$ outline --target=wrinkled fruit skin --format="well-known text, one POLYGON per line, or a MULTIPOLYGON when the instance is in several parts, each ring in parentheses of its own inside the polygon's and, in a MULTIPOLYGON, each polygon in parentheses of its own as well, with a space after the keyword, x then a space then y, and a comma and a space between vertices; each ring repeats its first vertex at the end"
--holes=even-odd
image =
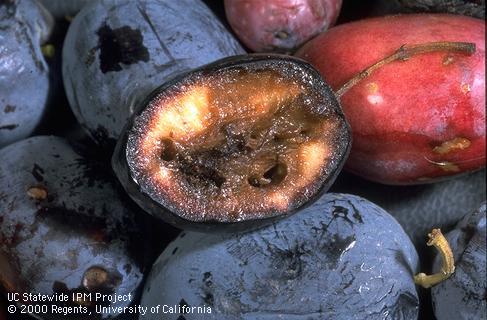
POLYGON ((129 121, 117 144, 112 160, 112 167, 127 192, 145 211, 179 228, 213 232, 217 230, 225 232, 255 228, 287 216, 312 202, 330 187, 345 161, 351 144, 349 127, 333 92, 322 80, 318 72, 303 60, 287 56, 256 54, 226 58, 179 76, 157 88, 140 106, 129 121), (255 185, 251 178, 273 166, 283 168, 282 176, 271 174, 269 185, 255 185), (262 171, 261 162, 266 166, 270 159, 272 163, 262 171))
POLYGON ((434 228, 440 228, 444 233, 452 229, 465 213, 474 211, 485 198, 486 182, 486 171, 482 171, 469 174, 445 181, 429 184, 410 186, 390 186, 371 182, 348 173, 341 173, 330 190, 334 192, 346 192, 366 198, 383 208, 397 219, 416 247, 420 255, 435 253, 431 248, 426 246, 426 235, 434 228))
POLYGON ((49 86, 48 67, 41 51, 41 44, 46 41, 52 29, 53 21, 49 13, 34 1, 17 1, 0 2, 0 47, 1 51, 0 68, 0 148, 29 136, 40 122, 46 108, 49 86))
MULTIPOLYGON (((162 304, 196 307, 205 306, 211 308, 211 314, 184 314, 184 319, 262 319, 270 317, 276 319, 313 319, 350 319, 356 317, 362 319, 390 318, 395 319, 417 319, 418 300, 412 276, 417 267, 418 257, 409 239, 394 219, 384 211, 365 199, 349 195, 327 194, 311 206, 294 216, 253 232, 228 235, 216 235, 196 233, 183 233, 166 248, 153 267, 144 289, 141 304, 147 306, 162 304)), ((178 319, 180 313, 169 315, 167 319, 178 319)), ((148 315, 142 319, 156 319, 157 315, 148 315)))
MULTIPOLYGON (((452 249, 455 259, 455 272, 451 277, 435 286, 431 290, 435 314, 438 320, 457 319, 482 319, 486 313, 486 299, 485 294, 487 289, 486 266, 486 206, 485 201, 477 210, 472 213, 465 216, 458 224, 455 229, 446 235, 452 249)), ((440 270, 441 266, 440 256, 436 258, 435 264, 436 270, 440 270)))
MULTIPOLYGON (((340 173, 329 192, 345 192, 365 198, 379 206, 392 215, 399 223, 412 241, 420 257, 421 271, 430 274, 439 269, 433 270, 433 261, 437 251, 426 245, 427 235, 434 228, 440 228, 444 234, 453 229, 455 225, 463 216, 465 212, 472 212, 478 208, 478 203, 485 201, 486 179, 485 169, 481 171, 464 175, 445 181, 429 184, 402 186, 392 186, 371 182, 345 171, 340 173)), ((421 305, 419 319, 434 319, 431 303, 430 289, 419 289, 421 305)))
POLYGON ((110 145, 119 136, 123 127, 135 108, 151 91, 174 75, 227 56, 243 53, 243 49, 205 5, 199 1, 185 0, 180 1, 162 0, 145 0, 141 1, 121 0, 107 0, 90 3, 76 16, 69 28, 63 49, 63 78, 69 103, 78 120, 98 143, 110 145))
POLYGON ((438 52, 416 55, 405 61, 394 62, 380 68, 359 83, 342 96, 341 103, 353 132, 353 147, 345 168, 367 179, 388 184, 416 184, 429 182, 464 172, 485 167, 485 22, 474 18, 449 15, 403 15, 365 20, 336 27, 307 43, 297 54, 319 69, 323 77, 335 90, 363 69, 393 53, 401 46, 440 41, 452 41, 471 42, 476 44, 476 52, 470 56, 458 53, 438 52))
POLYGON ((326 30, 336 22, 343 0, 270 0, 266 1, 252 0, 239 1, 231 0, 225 0, 224 4, 227 19, 232 28, 242 42, 254 52, 292 52, 304 43, 321 32, 326 30))
MULTIPOLYGON (((142 278, 140 262, 135 252, 142 252, 133 213, 118 196, 109 177, 93 163, 78 155, 63 139, 52 136, 39 136, 20 141, 3 149, 0 156, 0 289, 5 292, 21 292, 49 295, 56 293, 70 294, 76 292, 97 292, 135 295, 142 278)), ((79 302, 83 306, 94 307, 94 300, 79 302)), ((119 302, 110 306, 126 306, 131 302, 119 302)), ((99 318, 99 314, 93 313, 90 319, 99 318)), ((52 315, 38 315, 54 320, 52 315)), ((83 319, 90 318, 84 313, 83 319)), ((77 305, 71 301, 70 306, 77 305)))
POLYGON ((447 13, 466 15, 478 18, 485 19, 485 0, 395 0, 398 2, 405 8, 419 12, 424 12, 447 13))

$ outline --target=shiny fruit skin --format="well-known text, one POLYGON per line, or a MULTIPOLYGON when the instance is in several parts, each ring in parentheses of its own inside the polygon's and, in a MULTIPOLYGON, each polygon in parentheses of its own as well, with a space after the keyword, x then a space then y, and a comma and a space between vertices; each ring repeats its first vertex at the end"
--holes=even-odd
MULTIPOLYGON (((117 191, 116 185, 103 165, 82 156, 62 138, 51 136, 36 136, 11 144, 0 151, 0 294, 14 293, 32 293, 52 296, 56 293, 68 294, 69 300, 63 305, 88 307, 93 311, 92 316, 83 315, 82 319, 99 319, 110 318, 111 314, 94 312, 95 304, 100 305, 103 301, 94 299, 96 293, 136 294, 143 277, 143 264, 140 253, 145 251, 136 213, 117 191), (74 301, 72 293, 92 293, 93 299, 74 301)), ((33 309, 38 319, 78 319, 79 314, 72 313, 59 316, 54 313, 45 314, 33 309)), ((121 301, 118 306, 127 306, 131 301, 121 301)), ((20 315, 19 307, 16 315, 20 315)))
POLYGON ((461 53, 439 52, 421 54, 404 61, 393 62, 377 70, 342 96, 341 103, 352 129, 354 142, 350 156, 345 167, 350 171, 373 181, 389 184, 415 184, 429 182, 439 178, 479 169, 485 166, 485 22, 474 18, 441 14, 393 16, 360 21, 336 27, 307 43, 297 54, 315 66, 330 85, 336 90, 357 73, 394 52, 403 45, 442 41, 472 42, 476 44, 476 52, 469 56, 461 53))
MULTIPOLYGON (((252 232, 227 234, 205 234, 194 232, 182 232, 164 251, 155 263, 146 281, 141 300, 141 306, 148 307, 156 305, 202 307, 211 308, 211 314, 184 313, 185 320, 240 320, 287 319, 291 320, 356 319, 417 319, 419 302, 412 276, 418 265, 418 256, 410 240, 393 217, 379 207, 363 198, 346 194, 331 193, 325 195, 312 205, 293 216, 252 232)), ((174 312, 163 319, 181 320, 180 314, 174 312)), ((143 320, 161 319, 157 314, 148 314, 143 320)))
POLYGON ((45 43, 51 34, 54 23, 52 16, 37 1, 20 1, 0 1, 0 148, 30 136, 42 121, 43 117, 48 109, 50 87, 49 78, 49 67, 41 51, 41 45, 45 43))
POLYGON ((293 51, 305 42, 334 24, 340 11, 342 0, 270 0, 266 1, 254 0, 225 0, 225 10, 227 19, 240 40, 248 47, 255 52, 286 52, 293 51))
MULTIPOLYGON (((485 316, 487 308, 486 298, 485 294, 487 290, 486 269, 486 251, 487 247, 486 242, 486 204, 485 201, 476 210, 466 215, 459 221, 454 230, 445 235, 450 244, 455 260, 455 272, 452 276, 431 289, 432 300, 436 318, 439 320, 460 319, 481 319, 485 316)), ((439 270, 442 264, 440 255, 437 255, 434 266, 434 270, 439 270)))
POLYGON ((379 206, 391 214, 400 224, 415 246, 421 259, 422 270, 430 270, 436 251, 427 246, 425 236, 434 228, 440 228, 444 234, 453 229, 458 221, 464 216, 465 212, 472 212, 478 208, 478 204, 485 200, 486 180, 486 170, 482 170, 450 179, 429 184, 413 185, 386 185, 368 181, 350 173, 342 171, 333 185, 328 192, 345 192, 365 198, 379 206))

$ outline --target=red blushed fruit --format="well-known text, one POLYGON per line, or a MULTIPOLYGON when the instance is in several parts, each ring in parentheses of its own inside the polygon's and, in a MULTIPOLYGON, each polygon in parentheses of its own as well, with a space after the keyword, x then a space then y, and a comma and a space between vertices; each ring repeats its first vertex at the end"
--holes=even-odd
POLYGON ((401 46, 448 41, 475 43, 476 49, 472 55, 447 49, 414 55, 404 61, 397 61, 386 64, 355 85, 341 97, 341 104, 353 133, 353 144, 351 153, 345 166, 348 170, 370 180, 390 184, 415 184, 433 181, 439 178, 479 169, 485 166, 485 21, 461 16, 433 14, 394 16, 365 20, 339 26, 317 37, 302 47, 297 54, 315 66, 330 85, 336 90, 362 70, 397 51, 401 46))
POLYGON ((224 0, 226 16, 232 28, 240 39, 247 47, 256 52, 288 52, 293 51, 301 45, 319 33, 327 29, 335 23, 343 0, 224 0))

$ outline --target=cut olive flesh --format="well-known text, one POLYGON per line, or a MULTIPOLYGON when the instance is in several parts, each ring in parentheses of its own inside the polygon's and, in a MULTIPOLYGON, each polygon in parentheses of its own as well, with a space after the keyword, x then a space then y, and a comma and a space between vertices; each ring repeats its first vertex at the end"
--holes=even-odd
POLYGON ((337 137, 343 137, 347 127, 342 115, 334 109, 336 101, 329 102, 313 83, 315 79, 308 74, 310 70, 288 63, 272 67, 266 64, 249 67, 241 66, 208 72, 196 72, 156 94, 147 103, 144 109, 134 120, 127 139, 126 155, 130 174, 141 190, 162 206, 184 219, 198 222, 205 221, 233 222, 269 217, 286 213, 300 206, 319 191, 327 177, 344 155, 346 149, 337 137))

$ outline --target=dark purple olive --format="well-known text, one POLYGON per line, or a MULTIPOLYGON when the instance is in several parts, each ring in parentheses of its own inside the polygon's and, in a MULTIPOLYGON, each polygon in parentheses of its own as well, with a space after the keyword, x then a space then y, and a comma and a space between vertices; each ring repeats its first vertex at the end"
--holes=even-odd
POLYGON ((370 1, 356 0, 345 0, 338 20, 338 24, 353 21, 360 20, 365 18, 378 17, 389 15, 416 13, 446 13, 471 16, 477 18, 485 19, 485 0, 374 0, 370 1))
MULTIPOLYGON (((432 262, 436 252, 426 245, 426 235, 434 228, 440 228, 444 232, 450 231, 466 212, 474 211, 479 203, 485 200, 486 180, 486 170, 481 171, 464 175, 448 180, 429 184, 410 186, 391 186, 370 182, 359 177, 342 171, 331 188, 330 192, 346 192, 366 198, 383 208, 397 219, 414 244, 421 258, 421 270, 427 273, 433 273, 432 262)), ((420 320, 429 320, 434 318, 431 302, 431 296, 429 290, 421 289, 419 293, 421 298, 420 320)))
POLYGON ((90 1, 77 15, 68 30, 63 49, 63 78, 69 103, 77 119, 98 143, 112 147, 134 109, 151 91, 174 75, 228 56, 244 53, 243 49, 209 9, 199 0, 103 0, 90 1))
MULTIPOLYGON (((431 256, 435 252, 426 246, 425 236, 434 228, 440 228, 444 232, 450 231, 466 212, 474 211, 479 203, 485 199, 486 179, 486 170, 481 171, 460 176, 450 180, 430 184, 411 186, 389 186, 371 182, 350 174, 342 172, 331 189, 334 192, 347 192, 364 197, 382 207, 397 219, 406 232, 410 236, 421 256, 431 256)), ((429 272, 430 264, 421 266, 429 272)), ((423 263, 431 259, 422 259, 423 263)))
MULTIPOLYGON (((480 319, 485 318, 487 310, 486 303, 487 283, 486 270, 487 266, 486 261, 486 254, 487 248, 486 241, 487 237, 486 230, 486 205, 485 201, 478 209, 464 217, 457 225, 454 230, 445 235, 451 247, 455 262, 455 272, 447 279, 432 288, 431 291, 435 314, 438 320, 480 319)), ((439 255, 435 262, 435 270, 440 270, 441 266, 441 258, 439 255)))
POLYGON ((410 11, 417 12, 447 13, 455 14, 466 15, 478 18, 485 19, 485 0, 395 0, 406 9, 410 11))
POLYGON ((350 148, 350 131, 335 95, 313 67, 300 59, 277 55, 245 55, 224 59, 179 76, 156 89, 140 106, 128 123, 117 145, 112 161, 112 166, 127 192, 146 211, 178 227, 213 230, 217 225, 228 231, 258 226, 293 213, 327 190, 342 166, 350 148))
MULTIPOLYGON (((76 153, 63 139, 52 136, 39 136, 20 141, 2 149, 0 153, 0 287, 4 292, 31 293, 47 295, 69 294, 69 301, 63 306, 73 306, 86 311, 81 314, 81 319, 95 319, 109 315, 95 312, 95 306, 127 306, 131 301, 112 303, 95 300, 95 293, 129 295, 134 299, 142 279, 142 268, 141 255, 144 251, 133 211, 120 197, 111 178, 103 168, 76 153), (91 299, 82 297, 73 302, 73 293, 92 293, 91 299), (91 317, 85 312, 94 311, 91 317)), ((53 320, 54 315, 37 314, 53 320)), ((70 317, 80 317, 71 312, 70 317)))
POLYGON ((418 267, 418 257, 413 245, 398 223, 382 209, 363 198, 342 194, 326 194, 315 203, 298 214, 253 232, 226 234, 207 234, 192 232, 184 232, 166 248, 154 265, 144 287, 141 304, 144 308, 160 305, 160 314, 147 314, 143 320, 160 319, 165 307, 164 319, 247 320, 278 319, 417 319, 419 302, 412 276, 418 267))
POLYGON ((90 2, 96 1, 94 0, 38 0, 56 19, 59 19, 73 17, 81 10, 83 6, 90 2))
POLYGON ((0 148, 29 136, 41 121, 47 106, 49 86, 48 66, 41 51, 41 44, 45 42, 52 30, 53 22, 51 15, 35 1, 9 0, 0 1, 0 148))

